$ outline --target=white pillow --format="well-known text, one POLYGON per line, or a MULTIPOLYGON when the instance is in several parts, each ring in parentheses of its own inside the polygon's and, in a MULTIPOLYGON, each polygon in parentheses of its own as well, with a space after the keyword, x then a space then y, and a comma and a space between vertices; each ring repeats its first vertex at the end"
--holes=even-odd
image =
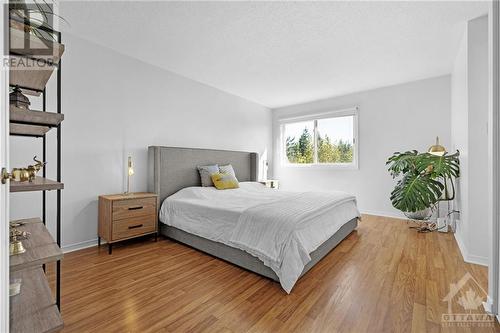
POLYGON ((201 182, 202 187, 207 187, 214 186, 211 176, 216 173, 219 173, 219 167, 216 163, 215 165, 199 166, 197 168, 199 172, 200 176, 201 182))
POLYGON ((223 174, 228 174, 234 176, 236 179, 236 176, 233 168, 231 164, 226 164, 228 165, 223 165, 219 166, 219 172, 223 174))

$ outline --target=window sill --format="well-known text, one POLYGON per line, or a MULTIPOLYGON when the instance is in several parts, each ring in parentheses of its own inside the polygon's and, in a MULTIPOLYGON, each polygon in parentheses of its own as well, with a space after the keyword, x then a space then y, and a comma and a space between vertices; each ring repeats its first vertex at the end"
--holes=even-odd
POLYGON ((285 163, 287 164, 281 164, 282 169, 283 168, 300 169, 326 169, 347 170, 359 170, 359 166, 356 164, 328 164, 326 163, 322 164, 318 163, 312 164, 291 164, 285 163))

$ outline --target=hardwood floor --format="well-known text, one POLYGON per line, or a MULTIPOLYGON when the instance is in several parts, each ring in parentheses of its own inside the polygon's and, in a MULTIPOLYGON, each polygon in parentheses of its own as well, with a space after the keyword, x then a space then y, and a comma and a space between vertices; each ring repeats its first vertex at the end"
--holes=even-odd
POLYGON ((365 215, 357 230, 353 233, 297 283, 289 296, 276 283, 180 244, 164 239, 155 243, 149 240, 133 241, 117 246, 112 255, 108 255, 106 247, 87 249, 67 254, 62 262, 62 311, 66 332, 314 332, 489 332, 500 331, 498 327, 442 327, 442 315, 448 312, 447 302, 442 301, 450 290, 450 284, 458 282, 467 272, 473 277, 458 292, 452 303, 452 313, 480 313, 474 310, 465 311, 458 300, 477 300, 469 289, 484 299, 482 289, 487 290, 487 268, 464 263, 452 235, 439 233, 419 234, 401 220, 365 215))

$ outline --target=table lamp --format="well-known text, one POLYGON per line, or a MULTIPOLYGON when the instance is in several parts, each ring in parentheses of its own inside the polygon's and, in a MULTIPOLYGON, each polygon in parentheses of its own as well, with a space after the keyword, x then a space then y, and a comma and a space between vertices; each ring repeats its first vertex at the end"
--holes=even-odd
POLYGON ((130 194, 130 180, 132 175, 134 175, 134 171, 131 157, 130 155, 128 158, 128 164, 127 187, 127 191, 124 193, 129 194, 130 194))

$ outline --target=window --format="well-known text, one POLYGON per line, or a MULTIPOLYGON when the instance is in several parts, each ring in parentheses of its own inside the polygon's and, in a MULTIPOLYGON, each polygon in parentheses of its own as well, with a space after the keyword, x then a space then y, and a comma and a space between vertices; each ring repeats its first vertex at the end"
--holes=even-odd
POLYGON ((286 124, 284 126, 286 154, 287 160, 290 163, 305 164, 314 162, 314 121, 308 121, 304 122, 301 122, 286 124))
POLYGON ((327 165, 348 166, 357 167, 357 109, 350 109, 341 111, 327 113, 313 116, 287 119, 282 120, 281 128, 283 152, 283 161, 285 165, 327 165))

